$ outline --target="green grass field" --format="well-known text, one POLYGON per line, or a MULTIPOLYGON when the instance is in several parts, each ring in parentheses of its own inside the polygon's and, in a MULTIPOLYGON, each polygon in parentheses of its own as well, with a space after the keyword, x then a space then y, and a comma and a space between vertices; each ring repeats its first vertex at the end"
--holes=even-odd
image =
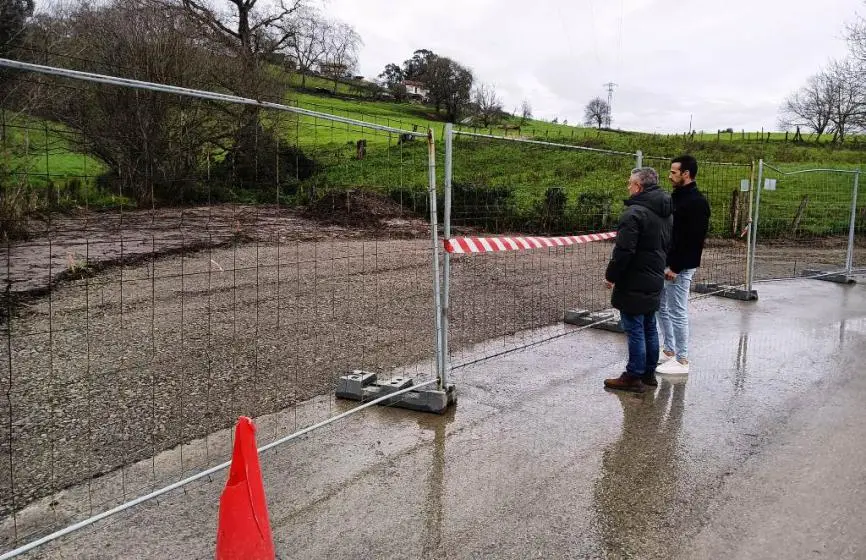
POLYGON ((4 143, 9 149, 3 153, 9 169, 27 174, 32 184, 43 185, 50 180, 63 182, 68 179, 99 175, 105 170, 103 164, 94 158, 76 151, 75 141, 78 135, 62 125, 32 118, 18 116, 5 123, 4 143))
POLYGON ((25 193, 30 198, 29 205, 36 208, 42 208, 49 204, 67 206, 84 204, 102 207, 118 205, 122 200, 118 197, 100 192, 95 186, 95 179, 106 171, 106 166, 99 160, 91 155, 79 152, 77 144, 79 134, 59 124, 20 115, 11 115, 7 113, 3 121, 3 140, 0 152, 0 169, 7 178, 2 187, 8 192, 25 193))
MULTIPOLYGON (((455 141, 454 162, 455 202, 455 213, 486 215, 502 227, 540 227, 553 221, 563 228, 608 226, 621 209, 626 176, 637 160, 631 155, 604 154, 570 149, 460 136, 455 141)), ((784 142, 784 134, 772 133, 769 141, 758 141, 759 133, 705 134, 691 137, 611 131, 510 118, 496 126, 480 129, 457 126, 458 130, 633 153, 642 149, 646 163, 657 167, 664 178, 670 157, 688 151, 700 160, 735 163, 739 166, 703 164, 698 180, 714 206, 713 231, 727 235, 734 229, 730 209, 741 180, 754 175, 752 165, 759 157, 784 165, 786 170, 821 167, 853 169, 866 159, 866 147, 855 139, 840 147, 828 144, 784 142)), ((317 162, 317 172, 299 185, 299 193, 318 193, 331 188, 373 188, 410 202, 419 211, 426 210, 427 152, 425 140, 401 141, 400 134, 313 117, 269 111, 264 121, 291 145, 296 145, 317 162), (357 158, 356 141, 366 140, 365 156, 357 158)), ((96 158, 78 152, 75 132, 36 118, 6 119, 0 163, 6 169, 7 185, 45 191, 50 184, 64 195, 95 206, 111 206, 120 200, 95 188, 95 177, 107 170, 96 158), (78 191, 63 188, 78 179, 78 191)), ((406 131, 433 131, 437 146, 437 183, 442 186, 444 164, 443 133, 445 123, 433 108, 411 103, 396 103, 353 97, 347 84, 338 84, 337 95, 313 95, 313 88, 333 88, 333 82, 310 76, 304 90, 288 91, 287 103, 301 108, 406 131)), ((781 177, 779 189, 766 197, 767 210, 761 221, 783 232, 790 229, 799 211, 798 231, 835 235, 845 214, 841 205, 850 203, 850 176, 823 175, 781 177), (811 196, 800 213, 804 195, 811 196)), ((255 196, 239 193, 242 200, 255 200, 255 196)), ((290 83, 298 87, 301 78, 293 76, 290 83)), ((743 192, 740 204, 744 204, 748 195, 743 192)))

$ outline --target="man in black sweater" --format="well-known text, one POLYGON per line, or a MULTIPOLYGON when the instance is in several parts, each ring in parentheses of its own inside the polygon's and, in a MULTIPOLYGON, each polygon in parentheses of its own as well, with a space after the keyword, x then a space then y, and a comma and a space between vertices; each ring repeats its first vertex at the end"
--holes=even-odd
POLYGON ((673 186, 673 228, 672 243, 668 251, 664 285, 659 313, 663 336, 663 350, 659 356, 658 373, 680 375, 689 374, 688 345, 689 338, 688 301, 691 281, 700 264, 705 241, 709 229, 710 207, 704 195, 698 190, 695 180, 698 170, 696 159, 689 155, 683 155, 672 160, 669 178, 673 186))
POLYGON ((627 335, 629 357, 625 372, 619 377, 604 380, 604 385, 608 388, 642 393, 649 386, 657 386, 655 373, 659 350, 659 344, 656 317, 664 281, 666 250, 670 243, 672 222, 672 205, 670 196, 658 186, 658 176, 655 170, 649 167, 633 169, 628 184, 629 198, 625 202, 626 207, 618 224, 616 242, 605 276, 605 285, 612 290, 611 304, 620 311, 623 327, 627 335))

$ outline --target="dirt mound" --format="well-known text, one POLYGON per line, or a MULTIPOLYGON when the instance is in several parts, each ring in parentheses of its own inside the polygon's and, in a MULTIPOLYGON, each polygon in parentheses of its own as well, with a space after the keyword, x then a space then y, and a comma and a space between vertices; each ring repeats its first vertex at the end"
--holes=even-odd
POLYGON ((359 228, 371 228, 375 229, 386 227, 395 220, 417 220, 417 217, 398 203, 384 195, 368 191, 352 190, 329 192, 306 208, 303 213, 305 217, 324 223, 359 228))

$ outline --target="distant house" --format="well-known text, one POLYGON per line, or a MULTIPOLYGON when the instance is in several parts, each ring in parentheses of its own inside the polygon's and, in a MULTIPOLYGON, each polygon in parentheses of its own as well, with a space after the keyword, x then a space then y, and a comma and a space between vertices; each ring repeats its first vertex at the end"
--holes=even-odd
POLYGON ((325 62, 323 62, 318 64, 318 71, 320 75, 332 78, 340 78, 348 76, 348 67, 344 64, 325 62))
POLYGON ((416 81, 410 80, 405 80, 401 83, 406 87, 407 93, 410 96, 417 96, 420 98, 428 98, 429 90, 423 82, 416 81))

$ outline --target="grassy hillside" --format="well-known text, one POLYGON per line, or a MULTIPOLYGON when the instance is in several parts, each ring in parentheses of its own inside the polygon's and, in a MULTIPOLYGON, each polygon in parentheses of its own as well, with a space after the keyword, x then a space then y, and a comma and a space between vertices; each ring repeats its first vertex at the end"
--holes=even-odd
POLYGON ((106 171, 106 167, 97 158, 79 151, 77 133, 60 124, 21 115, 4 114, 0 147, 0 173, 7 178, 3 183, 5 203, 25 204, 39 208, 50 201, 51 205, 70 206, 87 199, 97 204, 112 204, 112 196, 101 193, 95 188, 95 178, 106 171))
MULTIPOLYGON (((568 231, 609 227, 620 210, 626 176, 636 162, 634 152, 642 149, 646 163, 655 166, 665 176, 669 158, 688 151, 701 160, 739 164, 733 165, 702 164, 699 180, 714 206, 713 229, 719 235, 731 235, 741 224, 733 219, 732 204, 739 203, 744 214, 748 195, 737 195, 741 180, 754 176, 753 162, 761 157, 796 170, 814 166, 853 168, 866 160, 866 147, 856 138, 842 146, 811 142, 785 142, 784 134, 765 135, 740 133, 694 135, 660 135, 604 130, 512 118, 486 130, 459 126, 458 130, 619 151, 629 154, 608 154, 461 136, 456 139, 454 156, 455 220, 492 229, 568 231)), ((302 202, 331 188, 366 188, 378 190, 421 212, 426 211, 427 149, 424 140, 407 140, 398 134, 311 117, 269 112, 264 121, 291 145, 295 145, 316 162, 315 175, 296 184, 280 186, 286 202, 302 202), (367 143, 361 158, 356 144, 360 139, 367 143)), ((108 206, 129 201, 96 189, 95 178, 106 169, 97 159, 77 152, 76 132, 36 119, 19 118, 17 122, 6 120, 1 164, 8 179, 4 188, 30 189, 37 199, 108 206)), ((287 103, 315 111, 408 131, 433 129, 437 143, 437 182, 442 185, 444 156, 442 138, 445 123, 435 109, 418 104, 375 101, 362 97, 347 84, 339 82, 336 94, 320 91, 333 89, 333 82, 309 76, 305 88, 299 89, 300 78, 293 76, 287 103)), ((800 176, 785 179, 768 199, 765 220, 788 230, 807 192, 813 195, 798 229, 817 234, 838 233, 850 188, 849 177, 800 176)), ((226 195, 244 201, 274 201, 274 188, 264 186, 260 192, 231 191, 226 195)), ((220 161, 221 153, 211 153, 211 161, 220 161)))
MULTIPOLYGON (((645 163, 655 166, 665 178, 669 158, 688 151, 701 160, 700 185, 709 195, 714 208, 713 231, 720 235, 730 235, 744 227, 748 193, 738 193, 742 179, 754 179, 753 162, 762 157, 793 170, 819 166, 853 169, 866 159, 862 144, 856 141, 841 145, 785 142, 785 135, 776 133, 759 141, 760 133, 717 135, 659 135, 591 129, 537 121, 525 122, 512 118, 487 130, 459 126, 458 130, 627 152, 623 154, 606 154, 480 138, 457 136, 454 155, 455 218, 491 229, 532 229, 552 232, 609 227, 621 209, 625 177, 637 161, 633 153, 642 149, 645 163), (738 204, 740 217, 731 212, 733 204, 738 204)), ((427 159, 423 142, 400 143, 397 135, 305 117, 288 136, 323 163, 322 172, 306 183, 318 190, 330 188, 378 188, 423 212, 426 208, 427 159), (355 142, 366 139, 367 147, 364 159, 358 159, 355 142)), ((796 229, 800 233, 828 234, 840 232, 850 200, 850 175, 799 175, 782 180, 778 190, 766 196, 766 224, 782 233, 789 231, 806 192, 814 192, 796 229)), ((441 141, 444 124, 433 109, 417 105, 361 101, 343 98, 296 95, 298 106, 377 124, 409 130, 433 128, 438 143, 439 183, 444 155, 441 141)))

